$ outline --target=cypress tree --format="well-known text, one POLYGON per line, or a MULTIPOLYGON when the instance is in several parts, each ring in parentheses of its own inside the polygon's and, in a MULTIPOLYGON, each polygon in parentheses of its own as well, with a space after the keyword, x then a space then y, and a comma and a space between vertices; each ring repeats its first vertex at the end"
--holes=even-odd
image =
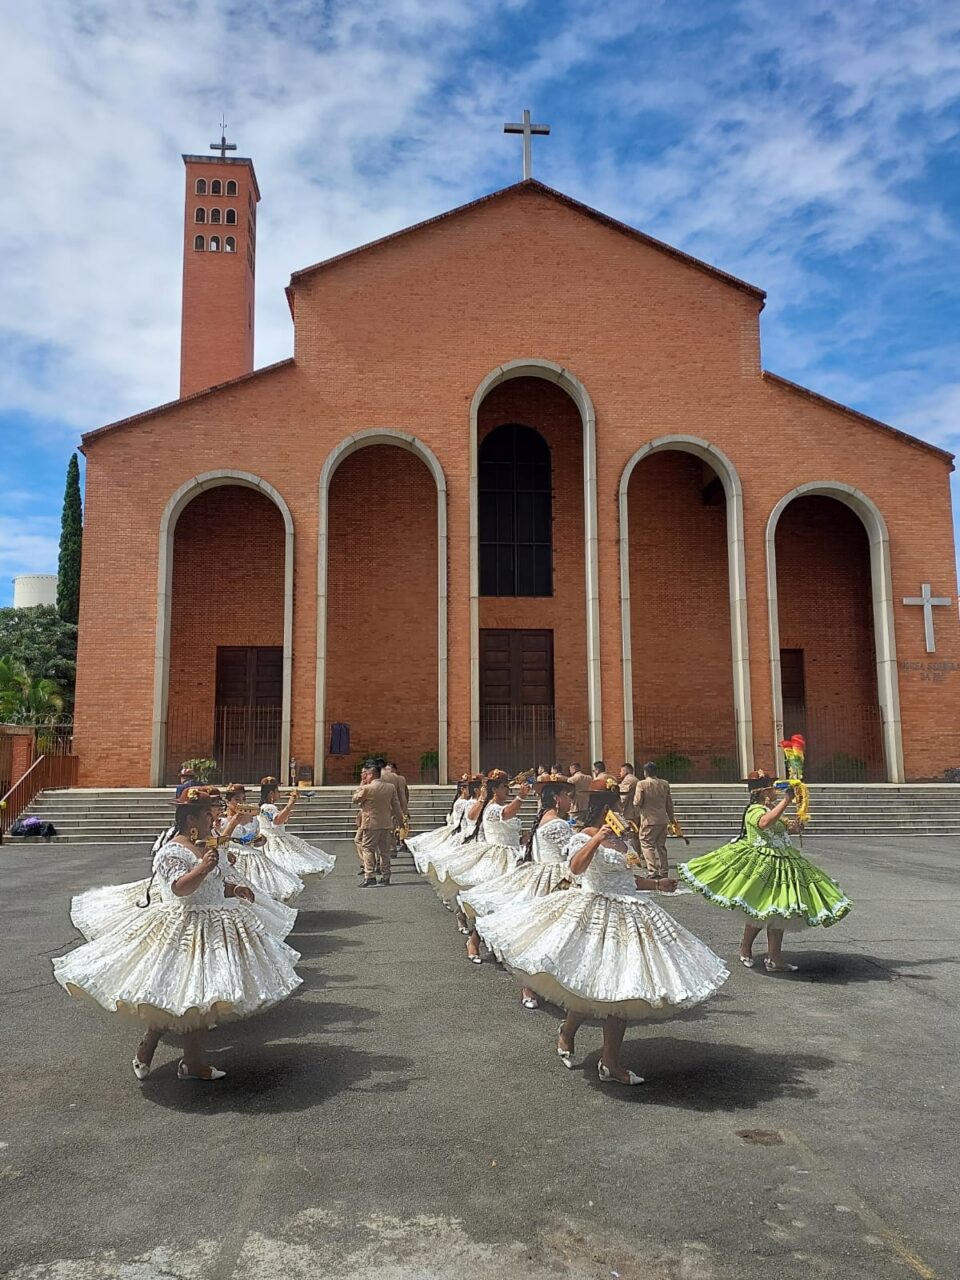
POLYGON ((73 454, 68 465, 60 534, 57 597, 57 608, 61 620, 75 624, 78 622, 82 549, 82 509, 77 455, 73 454))

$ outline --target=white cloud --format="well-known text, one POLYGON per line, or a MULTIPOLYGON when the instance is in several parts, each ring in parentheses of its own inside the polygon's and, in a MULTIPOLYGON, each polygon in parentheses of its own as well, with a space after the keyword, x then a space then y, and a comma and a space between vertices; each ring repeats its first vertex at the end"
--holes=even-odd
POLYGON ((23 514, 15 518, 0 514, 0 601, 8 595, 8 586, 14 575, 24 573, 56 573, 59 550, 59 527, 55 520, 45 517, 33 517, 23 514))

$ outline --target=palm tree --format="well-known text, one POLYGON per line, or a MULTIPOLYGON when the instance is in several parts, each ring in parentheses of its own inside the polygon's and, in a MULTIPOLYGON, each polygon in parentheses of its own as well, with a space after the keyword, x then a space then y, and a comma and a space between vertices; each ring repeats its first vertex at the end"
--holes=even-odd
POLYGON ((44 678, 34 679, 21 664, 11 657, 2 657, 0 661, 0 721, 18 724, 30 724, 50 723, 56 720, 64 710, 65 700, 59 688, 54 681, 44 678))

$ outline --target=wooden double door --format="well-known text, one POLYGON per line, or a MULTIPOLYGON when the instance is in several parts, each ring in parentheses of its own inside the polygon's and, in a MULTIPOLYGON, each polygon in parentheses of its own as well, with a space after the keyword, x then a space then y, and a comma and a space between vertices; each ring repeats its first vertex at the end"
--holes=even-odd
POLYGON ((556 751, 553 630, 481 629, 479 634, 480 668, 480 766, 485 771, 498 766, 514 774, 542 763, 550 767, 556 751))
POLYGON ((214 747, 221 781, 257 782, 262 776, 272 775, 286 781, 280 756, 282 701, 283 652, 281 646, 219 646, 217 651, 214 747))

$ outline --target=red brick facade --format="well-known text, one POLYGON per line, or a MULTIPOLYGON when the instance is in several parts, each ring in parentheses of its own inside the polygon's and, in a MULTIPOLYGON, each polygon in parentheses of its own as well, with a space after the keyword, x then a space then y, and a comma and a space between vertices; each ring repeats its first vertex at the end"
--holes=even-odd
MULTIPOLYGON (((294 315, 294 359, 84 437, 88 468, 76 738, 85 784, 144 784, 157 774, 152 755, 161 525, 171 496, 193 476, 230 470, 261 479, 289 508, 294 539, 290 748, 300 761, 322 766, 315 756, 319 483, 325 459, 354 432, 407 432, 437 459, 446 485, 448 625, 448 770, 456 775, 471 763, 470 437, 472 401, 481 382, 510 361, 542 362, 543 378, 501 382, 479 408, 479 436, 501 422, 522 421, 540 431, 550 445, 554 478, 554 598, 479 600, 478 626, 551 627, 555 633, 558 715, 575 727, 585 757, 588 690, 583 520, 584 428, 561 369, 587 391, 595 410, 601 747, 609 763, 626 754, 621 629, 619 488, 628 461, 648 442, 674 436, 706 440, 729 459, 741 486, 753 757, 771 761, 774 735, 767 587, 767 525, 774 506, 798 485, 827 485, 867 496, 887 528, 904 765, 907 777, 931 776, 960 761, 960 634, 956 608, 936 610, 937 653, 925 654, 922 611, 899 603, 926 582, 956 601, 948 455, 760 371, 760 293, 528 181, 398 236, 293 276, 290 293, 294 315)), ((436 747, 436 484, 424 461, 377 446, 348 456, 330 482, 326 710, 359 726, 359 747, 394 751, 413 778, 422 752, 436 747), (363 566, 357 541, 371 537, 384 609, 375 615, 353 589, 363 566), (355 659, 373 648, 391 679, 361 679, 355 659)), ((657 453, 639 461, 628 490, 635 708, 653 692, 656 704, 730 723, 732 677, 725 499, 704 501, 704 464, 681 452, 657 453)), ((849 519, 808 498, 786 513, 779 541, 790 547, 799 521, 816 587, 799 593, 780 553, 781 648, 811 646, 811 672, 836 661, 840 680, 820 687, 838 708, 878 698, 862 540, 849 536, 849 519), (834 618, 848 636, 829 659, 818 656, 834 618), (842 617, 827 603, 836 595, 851 604, 842 617)), ((682 745, 638 740, 637 753, 682 745)), ((251 525, 244 521, 244 556, 252 551, 251 525)), ((206 377, 220 382, 228 371, 210 367, 206 377)), ((172 654, 190 640, 171 636, 172 654)))

